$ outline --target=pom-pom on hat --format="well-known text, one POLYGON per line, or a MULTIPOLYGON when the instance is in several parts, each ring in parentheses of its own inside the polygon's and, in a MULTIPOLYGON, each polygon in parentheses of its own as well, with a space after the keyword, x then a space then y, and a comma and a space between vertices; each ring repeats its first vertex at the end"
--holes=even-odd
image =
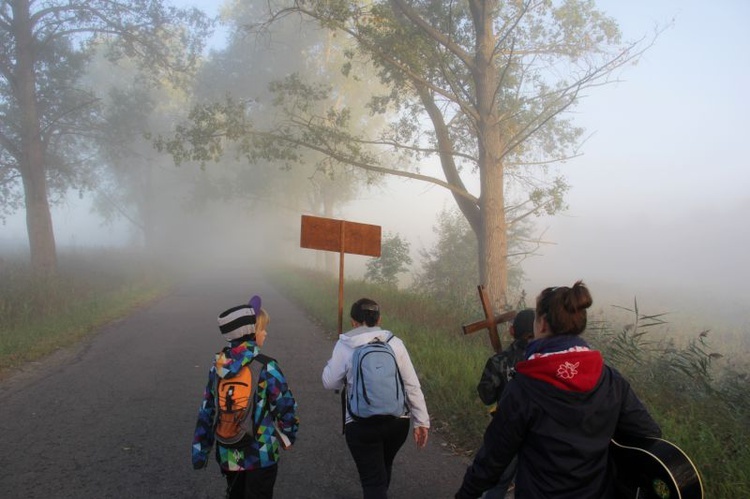
POLYGON ((261 308, 261 300, 259 296, 255 295, 250 300, 248 304, 233 307, 221 313, 218 318, 219 328, 224 339, 229 342, 255 333, 255 328, 256 320, 261 308))

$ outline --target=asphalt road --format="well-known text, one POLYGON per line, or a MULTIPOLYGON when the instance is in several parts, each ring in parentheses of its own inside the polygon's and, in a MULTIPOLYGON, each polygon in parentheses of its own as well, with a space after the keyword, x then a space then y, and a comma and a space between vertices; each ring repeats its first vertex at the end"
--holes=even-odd
MULTIPOLYGON (((239 271, 215 271, 207 278, 189 277, 173 293, 100 330, 93 338, 73 349, 59 351, 43 361, 30 365, 0 383, 0 434, 3 440, 0 455, 0 497, 9 498, 223 498, 224 481, 214 460, 205 470, 193 471, 190 461, 190 446, 198 407, 214 352, 224 346, 215 319, 221 311, 246 301, 252 294, 260 294, 271 317, 265 353, 278 359, 298 402, 301 425, 296 446, 281 457, 275 497, 282 499, 353 499, 361 497, 356 471, 341 433, 339 396, 322 388, 320 374, 334 343, 297 308, 262 278, 239 271)), ((438 435, 433 433, 427 447, 419 451, 409 439, 397 457, 389 497, 393 499, 450 498, 457 489, 469 461, 451 454, 438 435)))

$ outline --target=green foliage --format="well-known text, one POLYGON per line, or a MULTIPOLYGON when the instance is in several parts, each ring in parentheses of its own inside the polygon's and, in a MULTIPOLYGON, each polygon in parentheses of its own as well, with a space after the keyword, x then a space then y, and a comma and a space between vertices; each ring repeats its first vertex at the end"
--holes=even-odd
POLYGON ((437 236, 437 240, 433 248, 421 251, 422 261, 422 270, 417 275, 413 288, 431 297, 441 304, 455 306, 465 309, 469 304, 477 301, 476 291, 479 280, 477 252, 477 240, 465 218, 455 210, 442 210, 438 216, 437 224, 433 229, 437 236))
POLYGON ((401 238, 399 234, 390 235, 386 234, 381 245, 381 256, 367 262, 366 267, 365 279, 384 286, 391 287, 398 287, 398 274, 408 271, 412 261, 411 257, 409 253, 410 246, 409 242, 401 238))
MULTIPOLYGON (((445 209, 438 214, 437 224, 432 229, 438 235, 434 247, 420 252, 422 259, 422 270, 417 273, 413 289, 426 294, 441 303, 459 307, 465 310, 471 310, 477 302, 477 287, 480 283, 478 267, 477 248, 477 238, 465 217, 457 209, 449 210, 445 209)), ((512 295, 522 295, 523 272, 519 263, 533 251, 527 238, 530 226, 522 220, 514 224, 508 232, 509 262, 509 289, 512 295)), ((513 299, 511 303, 518 301, 518 299, 513 299)))
POLYGON ((355 85, 338 71, 346 45, 318 28, 291 18, 280 20, 258 36, 248 36, 246 27, 262 18, 265 5, 254 2, 240 2, 227 7, 223 15, 229 34, 226 47, 213 52, 197 76, 189 116, 177 127, 176 140, 160 137, 156 141, 160 150, 170 153, 179 165, 194 162, 201 164, 213 190, 204 199, 211 199, 214 190, 234 200, 259 200, 290 212, 306 212, 331 218, 341 204, 353 198, 364 184, 379 182, 379 176, 369 176, 317 151, 326 144, 333 145, 343 140, 340 135, 325 135, 325 126, 373 132, 379 127, 379 119, 364 119, 352 103, 366 98, 370 86, 366 79, 355 85), (295 135, 295 114, 311 117, 309 134, 295 135), (315 147, 299 148, 300 141, 310 141, 315 147))
MULTIPOLYGON (((71 187, 84 191, 97 182, 92 162, 87 159, 91 154, 91 141, 83 141, 72 131, 79 129, 95 129, 98 104, 91 91, 83 86, 81 82, 89 58, 87 54, 75 50, 72 44, 65 40, 57 40, 43 46, 37 53, 38 65, 45 70, 37 79, 38 105, 41 111, 39 117, 43 130, 47 160, 48 195, 51 202, 59 201, 71 187)), ((22 158, 22 129, 20 120, 7 117, 20 117, 25 109, 21 107, 17 88, 9 67, 4 71, 0 70, 0 115, 4 117, 0 147, 0 215, 12 214, 24 205, 23 179, 20 174, 22 158)))
MULTIPOLYGON (((735 366, 719 369, 715 363, 720 360, 707 343, 709 332, 701 332, 681 346, 673 339, 660 338, 659 331, 664 324, 663 314, 642 314, 636 305, 633 309, 624 309, 632 314, 632 322, 620 327, 606 321, 590 322, 585 338, 602 351, 608 363, 624 373, 663 429, 664 437, 674 442, 686 451, 700 471, 708 498, 750 497, 750 404, 747 397, 748 366, 735 366)), ((392 330, 406 342, 422 383, 434 428, 443 433, 454 450, 468 454, 478 447, 489 419, 487 411, 476 396, 476 385, 485 361, 491 352, 487 339, 482 335, 461 336, 459 325, 470 319, 454 308, 448 308, 422 294, 382 287, 358 281, 346 282, 347 302, 363 296, 374 298, 382 305, 383 327, 392 330)), ((273 279, 289 296, 306 308, 313 317, 323 318, 330 331, 336 324, 336 280, 320 274, 287 269, 275 271, 273 279)))
MULTIPOLYGON (((146 9, 140 1, 56 0, 43 4, 32 2, 28 5, 29 24, 25 24, 22 7, 8 11, 5 20, 0 26, 1 54, 7 60, 16 60, 26 47, 17 47, 19 37, 28 29, 29 35, 35 37, 34 49, 27 53, 35 69, 34 112, 40 124, 44 151, 47 156, 45 165, 51 194, 64 193, 69 189, 87 190, 94 182, 91 157, 92 141, 101 123, 98 113, 99 100, 94 91, 86 86, 86 65, 94 51, 106 47, 107 56, 113 60, 128 56, 140 62, 154 80, 163 77, 177 77, 179 72, 190 69, 196 62, 211 23, 198 10, 169 8, 159 0, 150 2, 146 9), (106 33, 108 44, 101 43, 106 33)), ((29 146, 21 142, 22 122, 18 121, 11 126, 4 127, 0 144, 0 211, 9 212, 19 207, 20 176, 14 173, 20 171, 22 158, 29 146)), ((18 64, 3 64, 0 68, 0 111, 3 116, 21 116, 33 110, 23 108, 29 104, 22 98, 23 86, 18 64)))

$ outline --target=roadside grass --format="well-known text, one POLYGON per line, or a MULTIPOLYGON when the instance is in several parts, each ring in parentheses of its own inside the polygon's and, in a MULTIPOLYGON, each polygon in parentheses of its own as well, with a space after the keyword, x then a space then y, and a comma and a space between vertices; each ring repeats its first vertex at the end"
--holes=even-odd
MULTIPOLYGON (((748 366, 729 367, 709 348, 707 331, 696 332, 695 338, 676 342, 657 333, 665 323, 659 315, 644 315, 635 307, 629 310, 632 319, 630 323, 617 326, 603 320, 590 322, 585 338, 602 351, 608 362, 624 374, 662 427, 664 437, 684 449, 701 473, 707 498, 750 497, 750 402, 747 397, 748 366)), ((462 334, 460 325, 483 317, 480 310, 451 310, 415 293, 385 288, 358 280, 348 280, 345 285, 344 310, 344 330, 348 329, 348 306, 359 297, 373 298, 383 306, 383 327, 392 331, 404 340, 417 370, 427 399, 434 429, 443 434, 455 452, 469 456, 477 449, 489 420, 488 409, 477 399, 476 385, 487 357, 492 354, 486 334, 480 332, 468 337, 462 334)), ((287 296, 295 301, 335 339, 337 326, 338 281, 322 273, 299 269, 284 268, 272 271, 272 280, 287 296)), ((509 344, 507 334, 502 335, 503 346, 509 344)))
POLYGON ((124 316, 134 308, 164 294, 169 288, 168 274, 131 252, 111 250, 90 250, 59 255, 59 274, 51 278, 40 278, 32 274, 26 261, 22 259, 3 259, 0 270, 0 378, 12 369, 41 358, 59 349, 73 345, 89 335, 101 325, 124 316))

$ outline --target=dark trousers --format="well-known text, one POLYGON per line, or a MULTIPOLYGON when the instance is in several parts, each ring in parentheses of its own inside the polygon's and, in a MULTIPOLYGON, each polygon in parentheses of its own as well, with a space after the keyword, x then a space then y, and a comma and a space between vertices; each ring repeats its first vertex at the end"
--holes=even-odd
POLYGON ((347 444, 357 467, 363 491, 363 499, 386 499, 391 477, 392 464, 396 455, 408 436, 411 421, 407 418, 371 418, 363 421, 356 421, 346 424, 345 433, 347 444))
POLYGON ((272 499, 273 495, 273 490, 277 476, 278 466, 276 464, 269 467, 246 471, 238 471, 234 472, 221 470, 227 481, 226 499, 272 499))

